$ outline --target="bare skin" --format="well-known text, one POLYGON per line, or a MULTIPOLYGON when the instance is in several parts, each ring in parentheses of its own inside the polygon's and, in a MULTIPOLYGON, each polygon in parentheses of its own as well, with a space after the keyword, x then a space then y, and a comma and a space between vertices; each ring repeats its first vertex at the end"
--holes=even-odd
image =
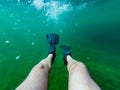
POLYGON ((69 74, 69 81, 68 85, 69 83, 68 88, 70 90, 102 90, 100 88, 90 76, 85 65, 81 62, 78 62, 72 58, 72 57, 68 55, 67 58, 68 63, 67 67, 69 74))
POLYGON ((53 57, 52 53, 51 55, 50 53, 47 58, 44 59, 39 63, 35 66, 33 68, 28 76, 16 89, 17 90, 47 90, 48 88, 48 74, 50 70, 51 66, 51 61, 53 57))
MULTIPOLYGON (((68 64, 67 67, 69 74, 69 81, 68 85, 69 83, 68 88, 70 90, 101 90, 100 88, 93 80, 90 76, 85 65, 81 62, 78 62, 75 60, 69 55, 67 56, 67 60, 68 64)), ((50 53, 47 58, 44 59, 35 66, 33 68, 28 76, 16 89, 17 90, 47 90, 48 88, 48 75, 51 68, 51 61, 53 57, 52 53, 51 55, 50 53)))

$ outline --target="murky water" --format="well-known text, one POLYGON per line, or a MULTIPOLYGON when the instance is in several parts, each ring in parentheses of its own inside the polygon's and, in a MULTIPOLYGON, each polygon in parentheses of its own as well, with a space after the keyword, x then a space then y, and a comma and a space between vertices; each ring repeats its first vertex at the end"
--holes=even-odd
MULTIPOLYGON (((119 68, 120 68, 120 22, 120 0, 57 0, 59 1, 53 0, 1 0, 0 3, 0 72, 0 90, 12 90, 16 88, 24 79, 27 75, 33 66, 46 56, 47 52, 48 46, 46 39, 46 34, 54 32, 60 34, 60 42, 58 46, 63 45, 68 45, 72 47, 72 53, 73 57, 85 63, 94 79, 100 86, 104 90, 120 90, 119 85, 120 81, 119 80, 120 72, 119 68)), ((50 81, 49 90, 67 90, 67 75, 66 68, 63 64, 62 60, 62 51, 58 48, 57 55, 55 63, 56 62, 53 66, 54 67, 51 73, 50 77, 50 81), (66 80, 65 86, 60 85, 53 87, 52 84, 64 82, 66 80), (65 75, 61 74, 64 71, 65 75), (60 69, 62 66, 64 69, 60 69), (57 78, 53 76, 57 75, 57 78), (54 77, 55 80, 51 79, 54 77), (57 71, 58 68, 60 71, 57 71)))

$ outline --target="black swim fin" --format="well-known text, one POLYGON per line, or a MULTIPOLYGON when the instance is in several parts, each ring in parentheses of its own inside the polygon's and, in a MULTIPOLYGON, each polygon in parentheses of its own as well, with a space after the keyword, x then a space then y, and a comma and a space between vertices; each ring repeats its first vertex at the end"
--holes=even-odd
POLYGON ((66 60, 67 55, 70 55, 71 57, 71 50, 72 48, 68 46, 61 46, 59 47, 63 49, 63 56, 64 64, 67 65, 67 58, 66 60))
POLYGON ((46 36, 46 37, 48 41, 49 45, 57 45, 59 41, 59 35, 54 33, 52 33, 47 35, 46 36))
POLYGON ((52 63, 53 63, 56 56, 56 46, 59 42, 59 35, 54 33, 52 33, 47 35, 46 36, 47 40, 49 44, 48 55, 50 54, 54 54, 53 55, 52 63))

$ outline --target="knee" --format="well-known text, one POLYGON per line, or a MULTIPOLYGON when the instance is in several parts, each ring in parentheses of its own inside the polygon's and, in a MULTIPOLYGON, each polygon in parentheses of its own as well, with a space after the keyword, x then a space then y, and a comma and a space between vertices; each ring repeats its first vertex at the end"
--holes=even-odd
POLYGON ((84 63, 80 62, 77 62, 76 65, 76 67, 85 68, 86 67, 84 63))
POLYGON ((40 72, 43 71, 43 72, 47 70, 47 68, 45 64, 39 63, 41 64, 38 64, 32 68, 32 71, 36 72, 40 72))
POLYGON ((47 79, 48 75, 48 72, 46 66, 47 65, 42 64, 38 64, 34 66, 31 71, 29 75, 30 78, 34 79, 35 77, 35 79, 41 77, 41 76, 45 76, 47 79))
POLYGON ((81 69, 79 70, 83 69, 87 68, 86 67, 84 63, 80 62, 77 62, 72 65, 71 66, 69 69, 70 69, 70 71, 76 70, 81 69))

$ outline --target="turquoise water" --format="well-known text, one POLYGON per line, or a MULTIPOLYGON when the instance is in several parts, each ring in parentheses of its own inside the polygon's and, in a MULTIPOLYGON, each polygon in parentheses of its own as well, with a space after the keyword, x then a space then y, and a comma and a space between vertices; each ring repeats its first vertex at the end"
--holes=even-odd
MULTIPOLYGON (((120 71, 120 24, 120 1, 118 0, 60 0, 58 1, 46 0, 2 0, 0 2, 0 72, 0 90, 13 90, 23 81, 30 71, 32 67, 45 57, 47 53, 48 45, 46 39, 46 34, 54 32, 60 34, 60 42, 58 46, 63 45, 68 45, 72 47, 72 54, 74 58, 85 63, 91 75, 103 90, 120 90, 119 86, 120 80, 119 81, 120 71)), ((62 58, 62 50, 57 47, 57 56, 51 72, 49 78, 49 90, 67 90, 67 86, 68 82, 67 83, 68 73, 66 67, 63 63, 62 58), (61 83, 66 83, 62 86, 61 83), (57 84, 58 85, 52 85, 57 84)))

